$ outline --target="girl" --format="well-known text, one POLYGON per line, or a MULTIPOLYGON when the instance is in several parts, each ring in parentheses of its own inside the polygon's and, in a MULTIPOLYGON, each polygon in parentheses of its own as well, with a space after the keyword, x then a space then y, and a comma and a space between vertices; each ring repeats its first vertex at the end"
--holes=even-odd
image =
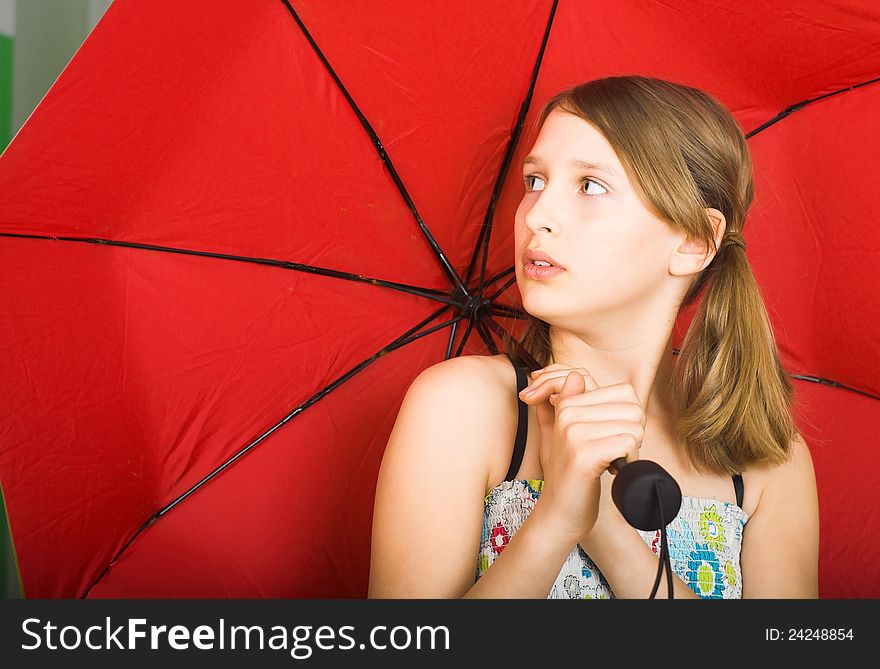
MULTIPOLYGON (((731 114, 716 100, 698 89, 650 77, 622 76, 594 80, 559 93, 547 102, 538 117, 538 135, 522 165, 524 193, 513 222, 516 278, 529 323, 522 338, 507 355, 454 357, 424 370, 409 387, 383 457, 375 500, 369 597, 578 598, 647 598, 657 572, 660 534, 629 527, 609 497, 615 458, 657 461, 680 484, 683 506, 667 527, 675 598, 817 598, 818 500, 811 457, 792 416, 793 389, 783 369, 762 297, 749 265, 741 231, 754 194, 750 155, 744 136, 731 114), (707 286, 675 362, 670 337, 679 310, 693 303, 707 286), (528 376, 516 350, 525 350, 543 367, 528 376)), ((668 596, 665 573, 656 596, 668 596)))

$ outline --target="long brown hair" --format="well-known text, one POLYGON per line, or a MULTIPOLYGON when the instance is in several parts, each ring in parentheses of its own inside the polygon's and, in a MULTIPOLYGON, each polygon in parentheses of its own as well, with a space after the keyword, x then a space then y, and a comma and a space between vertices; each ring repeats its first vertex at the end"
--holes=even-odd
MULTIPOLYGON (((777 465, 787 460, 790 442, 797 434, 792 408, 794 389, 781 364, 776 342, 763 298, 747 258, 741 231, 754 196, 751 157, 744 135, 728 109, 700 89, 659 79, 632 75, 596 79, 565 90, 550 98, 541 110, 535 126, 537 132, 554 108, 582 117, 600 131, 615 150, 637 194, 651 211, 669 225, 717 251, 711 263, 695 277, 679 308, 689 306, 706 290, 686 333, 674 369, 671 389, 676 409, 676 427, 690 461, 699 472, 737 474, 748 465, 777 465), (719 250, 714 246, 714 231, 705 209, 713 206, 726 216, 726 231, 719 250)), ((548 323, 527 313, 527 326, 518 341, 541 365, 549 365, 552 353, 548 323)))

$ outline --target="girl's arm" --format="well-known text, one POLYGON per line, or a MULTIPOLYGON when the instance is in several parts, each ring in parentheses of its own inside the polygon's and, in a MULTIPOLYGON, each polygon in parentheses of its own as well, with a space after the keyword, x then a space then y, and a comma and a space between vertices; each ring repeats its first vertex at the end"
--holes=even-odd
POLYGON ((741 555, 743 598, 818 598, 818 562, 819 520, 817 488, 811 454, 805 442, 799 434, 790 444, 791 456, 788 462, 769 471, 756 509, 745 525, 741 555))

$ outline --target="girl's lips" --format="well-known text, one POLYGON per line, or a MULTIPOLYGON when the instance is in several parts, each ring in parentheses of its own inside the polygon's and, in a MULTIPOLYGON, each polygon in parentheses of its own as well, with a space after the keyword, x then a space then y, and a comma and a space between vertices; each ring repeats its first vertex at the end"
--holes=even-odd
POLYGON ((562 268, 554 266, 540 266, 530 262, 523 265, 523 273, 527 278, 535 280, 545 280, 554 278, 562 274, 565 270, 562 268))

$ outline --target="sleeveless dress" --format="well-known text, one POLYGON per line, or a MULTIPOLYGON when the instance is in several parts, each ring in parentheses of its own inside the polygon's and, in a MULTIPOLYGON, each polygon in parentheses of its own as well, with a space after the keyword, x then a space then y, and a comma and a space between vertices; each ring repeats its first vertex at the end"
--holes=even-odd
MULTIPOLYGON (((743 489, 742 477, 738 474, 733 479, 737 503, 683 495, 680 511, 666 527, 672 570, 700 597, 706 599, 730 599, 742 597, 742 578, 740 568, 740 551, 744 526, 750 516, 742 509, 743 489)), ((482 532, 476 578, 481 578, 521 526, 539 498, 544 482, 539 479, 513 479, 520 466, 525 447, 528 424, 528 405, 518 398, 518 425, 513 456, 506 479, 485 496, 482 532)), ((548 599, 611 599, 615 597, 606 579, 581 546, 577 543, 566 559, 548 595, 548 599)), ((660 530, 646 531, 633 528, 659 557, 661 547, 660 530)), ((507 353, 516 371, 518 392, 528 385, 526 369, 507 353)), ((654 577, 645 585, 645 599, 649 596, 654 577)), ((667 591, 663 582, 659 590, 667 591)))

